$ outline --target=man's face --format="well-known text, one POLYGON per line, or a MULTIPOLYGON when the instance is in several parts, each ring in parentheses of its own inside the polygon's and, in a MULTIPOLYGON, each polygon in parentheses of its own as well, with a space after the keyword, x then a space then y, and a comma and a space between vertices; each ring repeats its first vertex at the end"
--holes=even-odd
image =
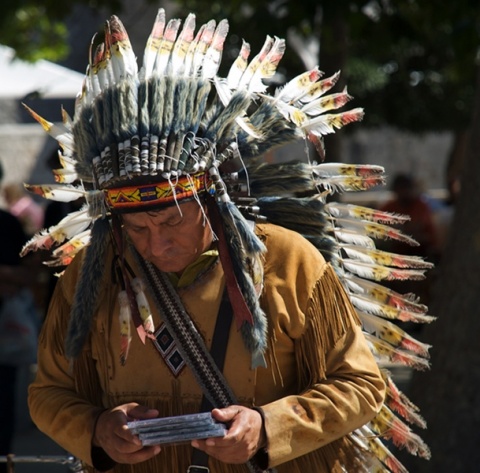
POLYGON ((167 272, 180 272, 197 259, 203 252, 209 248, 213 240, 212 232, 205 218, 204 209, 195 201, 189 201, 181 204, 157 211, 126 214, 122 216, 124 227, 133 244, 142 257, 156 266, 159 270, 167 272))

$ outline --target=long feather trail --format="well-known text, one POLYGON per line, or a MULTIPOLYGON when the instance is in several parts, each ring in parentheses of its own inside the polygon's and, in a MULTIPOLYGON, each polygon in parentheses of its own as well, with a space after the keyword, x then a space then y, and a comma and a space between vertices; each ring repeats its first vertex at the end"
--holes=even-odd
POLYGON ((326 204, 325 209, 331 216, 339 218, 353 218, 387 224, 401 224, 411 219, 410 216, 394 213, 382 211, 375 209, 358 205, 335 202, 330 202, 326 204))
POLYGON ((433 263, 426 261, 423 257, 398 254, 380 250, 360 247, 349 245, 341 245, 342 250, 347 254, 349 258, 356 259, 367 263, 402 268, 432 269, 433 263))
POLYGON ((163 8, 159 8, 149 37, 146 44, 143 57, 143 74, 146 81, 152 74, 155 64, 156 59, 164 31, 166 20, 165 11, 163 8))
POLYGON ((387 406, 383 405, 379 413, 370 423, 372 430, 387 439, 391 439, 395 446, 402 448, 406 448, 409 453, 420 456, 421 458, 430 459, 431 455, 430 450, 423 440, 416 434, 398 417, 390 410, 387 406))
POLYGON ((423 314, 427 313, 428 308, 425 304, 421 304, 416 296, 410 293, 406 294, 401 294, 385 286, 353 275, 353 274, 346 273, 341 276, 343 281, 351 292, 362 295, 397 309, 423 314))
POLYGON ((415 339, 397 325, 384 320, 380 317, 364 312, 359 312, 359 316, 362 322, 363 329, 370 333, 375 334, 377 337, 393 346, 395 348, 410 351, 416 354, 416 355, 428 358, 431 345, 421 342, 415 339))
POLYGON ((424 418, 419 413, 420 409, 396 386, 389 371, 382 368, 381 373, 386 385, 386 395, 385 402, 390 409, 395 412, 411 424, 415 425, 423 429, 427 429, 427 424, 424 418))
POLYGON ((48 230, 43 230, 32 237, 23 247, 20 254, 22 257, 31 251, 35 251, 39 249, 44 249, 49 250, 55 245, 60 243, 73 237, 77 234, 85 230, 92 222, 92 217, 90 216, 87 208, 84 207, 80 210, 69 214, 61 220, 58 224, 48 228, 48 230))
POLYGON ((385 363, 396 365, 406 366, 421 371, 429 369, 431 364, 426 359, 404 351, 396 349, 390 344, 379 339, 373 335, 366 332, 363 332, 372 352, 377 359, 380 366, 385 363))

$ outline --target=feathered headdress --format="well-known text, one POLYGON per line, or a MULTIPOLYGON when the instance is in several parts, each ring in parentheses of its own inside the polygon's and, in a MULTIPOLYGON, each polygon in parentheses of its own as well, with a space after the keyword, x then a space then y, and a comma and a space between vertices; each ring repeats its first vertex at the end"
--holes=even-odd
MULTIPOLYGON (((203 24, 195 35, 195 15, 189 14, 182 27, 179 19, 166 21, 164 9, 159 9, 139 70, 125 28, 115 15, 105 24, 105 40, 92 52, 81 93, 77 97, 73 120, 63 111, 63 122, 56 125, 29 111, 59 143, 61 168, 54 171, 57 185, 26 186, 31 191, 51 199, 65 201, 85 198, 86 205, 54 226, 39 233, 24 247, 23 254, 38 248, 54 249, 52 265, 67 265, 81 248, 88 246, 72 310, 66 348, 68 357, 77 357, 88 333, 102 274, 98 263, 115 228, 116 213, 155 209, 206 193, 213 195, 216 205, 211 214, 218 214, 228 246, 226 250, 244 303, 233 308, 244 340, 251 353, 253 366, 261 365, 266 344, 266 320, 258 301, 258 286, 262 279, 262 245, 247 220, 267 221, 292 229, 311 241, 334 266, 360 316, 367 339, 381 367, 397 363, 421 369, 428 367, 428 346, 421 344, 388 320, 431 322, 426 308, 409 295, 397 294, 381 285, 381 280, 422 278, 430 265, 422 259, 377 251, 374 241, 379 238, 396 238, 415 245, 414 240, 390 226, 405 221, 404 217, 362 207, 330 201, 326 197, 335 192, 364 190, 384 182, 383 168, 373 165, 346 165, 339 163, 294 162, 278 164, 264 163, 259 157, 270 149, 300 139, 311 141, 323 159, 322 137, 364 116, 361 108, 337 113, 352 97, 345 91, 327 94, 337 82, 339 73, 325 79, 318 67, 303 73, 270 95, 265 84, 274 74, 285 49, 285 40, 268 37, 260 52, 250 60, 250 46, 245 41, 226 78, 217 76, 228 27, 227 20, 203 24)), ((377 438, 382 436, 408 448, 412 453, 428 457, 428 449, 400 418, 424 426, 417 410, 394 385, 388 372, 383 368, 388 385, 388 399, 378 418, 352 435, 359 448, 376 452, 380 462, 374 468, 402 471, 402 467, 377 438)), ((128 350, 130 310, 137 310, 142 318, 145 334, 152 334, 152 325, 141 281, 135 278, 119 296, 124 339, 123 356, 128 350)))

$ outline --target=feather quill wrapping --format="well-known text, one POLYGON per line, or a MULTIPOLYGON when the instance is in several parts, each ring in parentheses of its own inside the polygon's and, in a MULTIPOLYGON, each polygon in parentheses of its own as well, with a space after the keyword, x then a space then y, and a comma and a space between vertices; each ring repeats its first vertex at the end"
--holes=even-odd
POLYGON ((92 226, 90 245, 87 247, 79 279, 74 296, 65 344, 66 358, 73 359, 77 358, 81 351, 91 327, 92 318, 98 302, 105 266, 103 262, 109 239, 110 225, 109 221, 102 219, 97 219, 92 226))

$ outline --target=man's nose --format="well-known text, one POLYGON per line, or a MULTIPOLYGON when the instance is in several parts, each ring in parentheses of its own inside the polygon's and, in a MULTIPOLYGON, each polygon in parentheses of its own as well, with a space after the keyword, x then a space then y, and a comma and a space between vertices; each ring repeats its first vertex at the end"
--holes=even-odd
POLYGON ((166 232, 157 232, 159 231, 150 233, 149 244, 149 250, 152 255, 153 256, 157 257, 161 256, 172 248, 173 244, 173 237, 166 232))

